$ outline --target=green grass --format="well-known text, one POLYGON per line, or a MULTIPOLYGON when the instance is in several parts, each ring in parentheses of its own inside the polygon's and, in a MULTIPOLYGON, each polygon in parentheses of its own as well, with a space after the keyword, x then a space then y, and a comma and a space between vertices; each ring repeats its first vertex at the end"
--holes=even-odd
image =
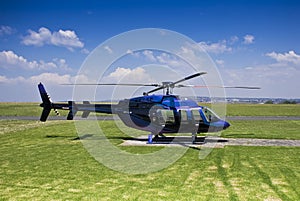
MULTIPOLYGON (((31 128, 40 127, 44 125, 45 124, 39 121, 25 120, 0 120, 0 135, 2 134, 19 131, 25 130, 31 128)), ((47 125, 50 125, 63 123, 63 121, 51 121, 47 122, 47 125)))
MULTIPOLYGON (((140 175, 131 175, 114 171, 97 162, 86 150, 78 139, 73 121, 49 121, 45 123, 34 121, 0 120, 0 200, 300 200, 300 172, 299 147, 253 147, 227 146, 222 149, 215 149, 203 160, 198 159, 199 150, 190 148, 176 163, 158 172, 140 175)), ((277 120, 251 121, 242 121, 236 120, 230 122, 232 126, 221 134, 225 137, 235 137, 281 139, 300 139, 299 134, 300 121, 277 120)), ((233 104, 228 106, 228 116, 300 116, 299 105, 255 105, 233 104)), ((0 103, 1 116, 40 116, 41 110, 37 103, 0 103)), ((120 132, 113 121, 100 121, 99 125, 104 129, 110 142, 117 147, 128 136, 120 132)), ((146 154, 160 150, 160 147, 118 147, 130 153, 146 154)), ((143 134, 139 131, 133 130, 136 135, 143 134)))
MULTIPOLYGON (((0 116, 40 116, 43 108, 39 106, 41 104, 39 103, 17 103, 19 102, 11 103, 13 102, 7 103, 2 103, 4 102, 0 103, 0 116)), ((59 110, 59 113, 64 116, 67 116, 68 112, 67 110, 59 110)), ((50 116, 56 116, 55 112, 52 109, 52 112, 50 112, 50 116)))
POLYGON ((227 104, 227 116, 300 116, 300 104, 227 104))
MULTIPOLYGON (((264 121, 250 120, 247 121, 243 120, 235 120, 230 122, 231 126, 226 130, 221 133, 221 137, 232 138, 251 138, 272 139, 283 139, 296 140, 300 140, 300 120, 262 120, 264 121)), ((109 133, 111 133, 109 137, 111 138, 112 143, 117 144, 122 142, 122 137, 129 137, 127 136, 120 136, 120 132, 115 131, 115 122, 111 121, 100 122, 99 123, 102 129, 104 129, 109 133)), ((131 133, 136 135, 134 136, 146 135, 149 133, 132 129, 128 128, 125 126, 121 126, 127 129, 125 133, 131 133)), ((209 135, 220 135, 220 133, 209 133, 209 135)), ((190 136, 192 134, 189 133, 181 135, 186 135, 190 136)), ((169 135, 173 134, 166 134, 169 135)))
MULTIPOLYGON (((238 103, 234 104, 227 104, 226 107, 226 115, 229 116, 300 116, 300 104, 241 104, 238 103)), ((211 108, 211 104, 207 103, 199 103, 199 105, 206 106, 211 108)), ((213 106, 217 108, 220 106, 217 104, 213 106)), ((221 108, 223 108, 223 105, 220 105, 221 108)))
MULTIPOLYGON (((0 200, 299 200, 300 175, 299 160, 300 148, 284 147, 238 147, 229 146, 222 149, 214 149, 206 159, 198 160, 199 150, 190 148, 183 157, 169 167, 154 173, 142 175, 129 175, 111 170, 94 160, 87 152, 79 140, 75 140, 77 136, 73 122, 65 121, 59 121, 54 124, 42 124, 14 130, 5 130, 0 136, 0 200)), ((109 129, 109 136, 115 145, 120 143, 116 136, 124 136, 111 121, 100 122, 102 129, 109 129)), ((160 148, 144 147, 126 147, 122 149, 141 154, 155 151, 160 148)), ((28 121, 5 121, 6 126, 12 123, 19 126, 26 125, 28 121)))
POLYGON ((230 122, 231 126, 226 130, 222 132, 222 137, 239 138, 252 138, 275 139, 296 139, 300 140, 300 120, 264 120, 260 121, 256 120, 247 120, 249 121, 241 120, 235 120, 230 122))
MULTIPOLYGON (((4 102, 0 102, 0 116, 40 116, 42 112, 43 108, 41 106, 40 108, 40 103, 28 103, 8 102, 10 103, 4 102)), ((67 116, 69 111, 70 110, 58 110, 61 116, 67 116)), ((52 110, 49 115, 52 116, 56 116, 56 113, 52 110)), ((97 113, 97 115, 107 115, 109 114, 97 113)), ((76 114, 80 116, 82 113, 83 112, 79 112, 76 114)), ((92 112, 91 115, 94 115, 92 112)))
MULTIPOLYGON (((263 105, 255 104, 227 104, 227 116, 300 116, 300 104, 261 104, 263 105)), ((42 111, 42 107, 39 107, 39 103, 0 103, 0 115, 3 116, 40 116, 42 111)), ((59 110, 62 116, 67 116, 68 111, 59 110)), ((55 113, 51 111, 50 115, 55 115, 55 113)), ((203 105, 209 106, 209 104, 205 104, 203 105)))
POLYGON ((0 102, 0 115, 3 116, 40 116, 43 108, 39 107, 39 103, 17 103, 19 102, 12 103, 14 102, 6 103, 2 102, 1 104, 0 102))

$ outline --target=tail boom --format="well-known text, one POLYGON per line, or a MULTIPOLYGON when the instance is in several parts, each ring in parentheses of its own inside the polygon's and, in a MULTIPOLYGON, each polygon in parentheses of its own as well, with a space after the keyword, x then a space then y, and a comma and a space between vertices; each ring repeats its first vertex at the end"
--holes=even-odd
POLYGON ((73 101, 68 101, 68 103, 53 103, 50 98, 45 89, 45 88, 42 83, 38 83, 38 87, 42 101, 43 102, 39 105, 44 108, 43 109, 42 114, 40 118, 40 121, 45 122, 47 119, 50 113, 51 109, 57 110, 58 109, 65 110, 69 110, 68 117, 67 115, 67 120, 73 120, 74 117, 78 111, 82 111, 82 118, 86 118, 89 116, 90 112, 94 112, 111 114, 113 113, 111 104, 92 104, 88 101, 83 101, 83 103, 82 104, 78 104, 73 101))

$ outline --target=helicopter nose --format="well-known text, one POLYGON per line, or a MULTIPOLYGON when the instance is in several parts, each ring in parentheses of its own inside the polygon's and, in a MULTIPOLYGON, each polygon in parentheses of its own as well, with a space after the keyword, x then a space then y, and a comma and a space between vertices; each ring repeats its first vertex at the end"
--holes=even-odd
POLYGON ((227 129, 230 125, 228 122, 224 121, 223 129, 227 129))

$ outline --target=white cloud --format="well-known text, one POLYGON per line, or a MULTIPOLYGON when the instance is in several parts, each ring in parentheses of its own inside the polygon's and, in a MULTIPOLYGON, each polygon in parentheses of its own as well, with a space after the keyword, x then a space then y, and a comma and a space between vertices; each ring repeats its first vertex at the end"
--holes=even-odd
POLYGON ((6 26, 2 25, 0 27, 0 36, 5 35, 10 35, 14 32, 13 28, 9 27, 11 26, 6 26))
POLYGON ((88 49, 84 48, 81 50, 81 53, 85 54, 89 54, 90 52, 88 49))
MULTIPOLYGON (((187 65, 185 62, 178 57, 175 56, 171 54, 159 51, 151 50, 145 50, 141 52, 134 52, 128 49, 126 53, 139 58, 145 59, 145 62, 149 62, 149 61, 156 64, 161 65, 172 67, 184 66, 187 65)), ((183 47, 182 51, 188 51, 187 48, 185 48, 183 47)))
POLYGON ((227 52, 231 52, 232 50, 232 48, 227 46, 227 44, 226 40, 222 40, 224 41, 220 41, 216 43, 204 42, 200 42, 199 45, 206 51, 210 53, 214 53, 217 54, 227 52))
POLYGON ((244 39, 243 43, 246 44, 250 44, 254 43, 254 39, 256 38, 252 35, 246 35, 243 37, 244 39))
POLYGON ((234 44, 239 41, 239 37, 237 36, 232 36, 229 41, 229 44, 233 45, 234 44))
POLYGON ((147 57, 146 58, 153 62, 156 62, 157 61, 153 54, 153 52, 149 50, 145 50, 144 52, 143 50, 143 55, 147 57))
POLYGON ((36 102, 41 100, 37 89, 37 84, 41 82, 45 85, 47 91, 51 96, 53 100, 72 100, 72 88, 65 86, 59 84, 72 83, 75 78, 68 74, 61 75, 56 73, 41 73, 43 74, 36 75, 29 77, 25 77, 21 76, 15 77, 0 76, 0 89, 3 94, 4 91, 5 96, 0 96, 0 101, 34 101, 36 102))
POLYGON ((225 61, 220 59, 216 59, 215 62, 220 66, 224 66, 225 61))
POLYGON ((139 67, 132 69, 128 68, 118 67, 115 71, 111 73, 107 76, 102 79, 101 82, 112 83, 145 83, 152 82, 151 76, 148 74, 147 74, 146 70, 140 67, 139 67))
POLYGON ((62 46, 70 48, 71 47, 76 47, 81 48, 84 46, 83 42, 81 42, 74 31, 66 30, 60 30, 57 32, 53 32, 51 39, 51 43, 57 46, 62 46))
POLYGON ((12 68, 16 69, 33 70, 44 70, 59 69, 70 70, 65 60, 63 59, 59 59, 55 58, 50 62, 46 62, 42 60, 38 61, 32 60, 34 61, 29 61, 25 58, 16 54, 12 51, 3 51, 1 52, 0 53, 0 68, 4 68, 8 69, 12 68))
POLYGON ((128 54, 132 54, 131 55, 133 54, 133 51, 129 49, 125 52, 128 54))
POLYGON ((70 83, 71 76, 69 75, 59 75, 56 73, 43 73, 39 75, 36 75, 26 78, 22 76, 15 77, 11 78, 9 78, 5 76, 0 76, 0 83, 9 84, 22 84, 20 85, 27 84, 36 84, 40 82, 46 83, 49 84, 68 83, 70 83))
POLYGON ((292 51, 290 51, 286 53, 277 53, 273 51, 274 52, 268 53, 267 52, 266 56, 270 57, 276 60, 277 62, 282 63, 292 63, 298 65, 300 64, 300 55, 296 54, 295 52, 291 50, 292 51))
POLYGON ((187 63, 186 63, 182 60, 177 57, 174 56, 170 54, 164 53, 162 53, 156 57, 159 62, 168 66, 172 68, 181 66, 183 67, 187 66, 187 63))
POLYGON ((5 76, 1 76, 0 74, 0 83, 5 84, 12 84, 21 82, 25 82, 26 80, 24 77, 20 76, 12 78, 9 78, 5 76))
POLYGON ((38 32, 33 31, 28 29, 29 35, 25 36, 22 41, 23 44, 28 45, 42 46, 46 43, 50 43, 52 35, 49 29, 43 27, 41 28, 40 28, 38 32))
POLYGON ((110 54, 114 53, 113 52, 113 51, 109 46, 105 46, 104 49, 110 54))
POLYGON ((238 36, 231 36, 230 39, 226 40, 225 39, 218 42, 212 43, 214 42, 207 42, 203 41, 199 42, 199 44, 203 49, 209 53, 219 54, 227 52, 232 52, 237 45, 238 47, 241 43, 244 44, 250 44, 254 43, 255 36, 251 35, 248 34, 243 37, 243 41, 239 42, 240 40, 238 36))
POLYGON ((88 83, 86 78, 83 76, 73 76, 69 74, 65 74, 61 75, 57 73, 40 73, 42 74, 35 75, 28 77, 20 76, 14 77, 8 78, 10 77, 2 76, 0 74, 0 83, 9 84, 14 84, 29 85, 35 85, 41 82, 47 85, 51 85, 70 84, 75 83, 75 80, 82 83, 88 83))
POLYGON ((27 80, 32 83, 37 83, 42 82, 48 84, 67 84, 71 83, 71 75, 66 74, 64 75, 60 75, 56 73, 42 73, 42 74, 34 76, 32 76, 28 79, 27 80))
POLYGON ((73 76, 70 74, 63 74, 53 73, 45 72, 47 73, 43 73, 36 75, 35 75, 28 77, 21 76, 13 77, 8 77, 4 75, 0 75, 0 83, 9 84, 15 84, 36 85, 36 84, 41 82, 47 85, 55 85, 55 86, 63 84, 85 83, 96 83, 96 81, 93 81, 83 75, 77 75, 73 76))
POLYGON ((223 79, 225 86, 257 86, 262 88, 259 90, 240 90, 238 89, 226 90, 228 96, 245 97, 276 97, 295 98, 299 98, 300 94, 298 93, 299 83, 300 71, 295 68, 291 67, 279 68, 275 68, 270 64, 268 65, 249 66, 245 68, 230 69, 226 68, 219 69, 223 79))
POLYGON ((48 29, 44 27, 41 27, 37 32, 30 30, 28 31, 30 35, 23 37, 22 43, 26 45, 42 46, 46 44, 65 47, 72 51, 74 47, 75 48, 82 48, 84 47, 84 43, 80 41, 80 40, 74 31, 68 30, 60 30, 57 32, 54 31, 53 33, 48 29))
POLYGON ((141 53, 139 51, 133 52, 133 51, 129 49, 125 52, 128 54, 135 57, 135 58, 139 58, 141 53))

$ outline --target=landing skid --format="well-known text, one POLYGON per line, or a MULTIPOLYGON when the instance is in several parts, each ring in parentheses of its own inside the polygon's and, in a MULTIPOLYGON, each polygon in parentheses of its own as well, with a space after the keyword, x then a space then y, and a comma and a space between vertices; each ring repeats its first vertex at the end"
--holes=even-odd
POLYGON ((148 135, 148 139, 147 144, 185 144, 203 144, 205 141, 205 136, 197 137, 197 134, 192 134, 192 137, 184 136, 166 136, 162 134, 152 134, 152 133, 148 135))
POLYGON ((192 143, 195 144, 197 139, 197 134, 196 133, 192 133, 192 143))

